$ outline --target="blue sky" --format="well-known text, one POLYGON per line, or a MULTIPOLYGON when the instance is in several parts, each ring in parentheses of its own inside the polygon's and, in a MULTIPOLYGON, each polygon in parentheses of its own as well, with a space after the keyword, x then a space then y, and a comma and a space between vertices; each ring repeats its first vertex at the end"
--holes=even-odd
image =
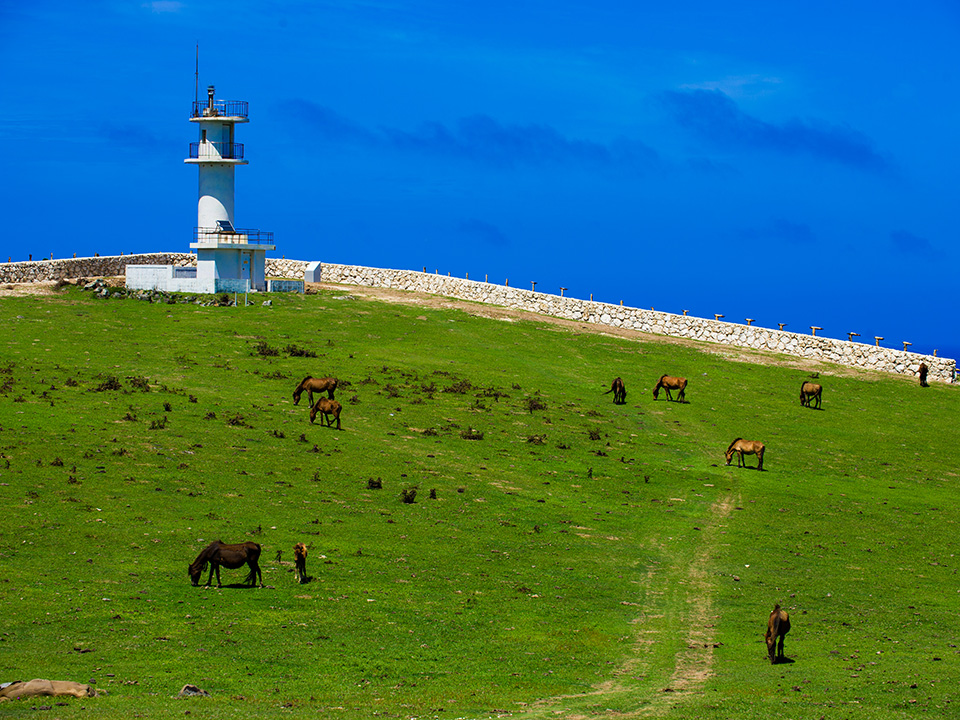
POLYGON ((844 338, 850 330, 884 346, 960 355, 955 286, 958 259, 957 140, 960 123, 960 6, 955 2, 689 2, 681 4, 595 0, 449 2, 439 0, 159 2, 0 2, 0 200, 4 207, 3 260, 188 249, 196 219, 197 169, 182 162, 198 130, 188 120, 195 89, 195 47, 200 44, 200 91, 214 83, 219 99, 249 101, 251 122, 237 130, 250 164, 237 169, 236 225, 274 231, 278 254, 298 259, 436 271, 559 293, 643 307, 776 326, 844 338))

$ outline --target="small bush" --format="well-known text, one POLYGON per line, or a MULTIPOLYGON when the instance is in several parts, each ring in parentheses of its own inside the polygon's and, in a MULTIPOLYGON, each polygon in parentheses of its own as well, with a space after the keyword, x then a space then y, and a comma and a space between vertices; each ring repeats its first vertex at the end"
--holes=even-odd
POLYGON ((448 393, 461 394, 465 394, 473 388, 472 384, 467 378, 454 383, 451 385, 443 389, 443 392, 448 393))
POLYGON ((300 347, 294 344, 288 344, 284 351, 291 357, 316 358, 318 357, 316 353, 308 349, 300 347))
POLYGON ((527 438, 526 442, 530 444, 539 445, 544 445, 545 443, 546 435, 532 435, 527 438))
POLYGON ((198 401, 197 399, 193 394, 189 395, 188 399, 190 403, 197 403, 198 401))
POLYGON ((124 421, 135 422, 137 421, 137 416, 133 413, 128 411, 123 418, 124 421))
POLYGON ((114 376, 108 376, 107 379, 100 383, 94 391, 101 392, 115 390, 121 390, 122 386, 118 379, 114 376))
POLYGON ((462 439, 471 440, 482 440, 484 436, 483 431, 475 430, 469 426, 467 428, 461 431, 460 436, 462 439))
POLYGON ((165 412, 172 412, 172 408, 171 403, 168 402, 164 402, 163 407, 165 412))
POLYGON ((546 410, 547 408, 546 404, 538 397, 534 396, 526 399, 525 404, 526 409, 531 413, 537 410, 546 410))
POLYGON ((206 414, 203 419, 209 420, 213 420, 217 418, 216 413, 211 411, 206 413, 206 414))
POLYGON ((276 438, 281 439, 285 439, 285 435, 282 431, 274 430, 273 429, 272 435, 276 438))
POLYGON ((64 464, 62 460, 59 456, 56 456, 50 463, 51 466, 62 467, 64 464))
POLYGON ((588 432, 589 439, 594 441, 602 439, 599 431, 595 429, 590 429, 588 432))
POLYGON ((130 383, 134 388, 139 390, 142 392, 150 392, 150 387, 147 378, 137 376, 130 379, 130 383))
POLYGON ((439 435, 438 434, 438 433, 435 429, 431 428, 426 429, 421 432, 425 436, 431 437, 439 435))
POLYGON ((384 386, 384 390, 387 394, 387 398, 394 398, 399 397, 400 393, 398 388, 393 385, 389 383, 384 386))
POLYGON ((79 383, 73 378, 71 377, 66 379, 65 384, 66 385, 70 387, 75 387, 79 385, 79 383))
POLYGON ((368 489, 382 489, 382 479, 378 477, 378 478, 374 479, 372 477, 368 479, 367 486, 368 489))
POLYGON ((227 419, 227 424, 231 426, 251 428, 252 426, 247 423, 243 415, 239 413, 235 413, 235 414, 227 419))
POLYGON ((417 493, 417 488, 407 488, 401 491, 401 499, 403 503, 410 504, 414 503, 417 493))
POLYGON ((260 340, 254 346, 253 355, 263 357, 274 357, 279 356, 280 352, 277 348, 270 346, 266 341, 260 340))
POLYGON ((158 420, 156 419, 151 421, 150 426, 150 430, 161 430, 165 428, 168 420, 165 415, 162 419, 158 420))

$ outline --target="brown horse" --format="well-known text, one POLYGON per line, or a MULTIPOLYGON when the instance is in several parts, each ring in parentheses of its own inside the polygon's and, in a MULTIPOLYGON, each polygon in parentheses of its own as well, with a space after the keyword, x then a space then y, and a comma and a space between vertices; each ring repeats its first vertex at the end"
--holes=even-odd
POLYGON ((791 628, 790 624, 789 615, 786 610, 781 609, 780 605, 776 604, 768 619, 768 627, 766 631, 765 638, 768 650, 768 655, 771 663, 775 664, 784 657, 784 638, 791 628))
POLYGON ((734 454, 738 455, 738 467, 747 467, 744 458, 744 454, 755 454, 758 458, 758 465, 757 469, 762 471, 763 459, 765 448, 763 442, 753 441, 746 441, 741 438, 736 438, 730 445, 725 453, 726 465, 730 465, 734 454))
POLYGON ((614 404, 625 404, 626 392, 624 383, 620 377, 617 377, 613 382, 610 389, 602 394, 614 393, 614 404))
POLYGON ((919 379, 921 387, 929 387, 927 380, 928 371, 929 371, 928 367, 925 363, 921 363, 919 367, 919 379))
POLYGON ((807 381, 802 383, 800 394, 800 399, 801 405, 810 408, 812 400, 815 404, 816 409, 820 409, 821 405, 822 387, 820 384, 807 381))
POLYGON ((260 587, 263 587, 262 576, 258 562, 261 552, 261 545, 249 541, 238 544, 225 544, 219 540, 211 543, 206 547, 189 567, 188 571, 193 585, 197 586, 203 572, 209 563, 211 567, 206 586, 210 586, 215 571, 219 587, 221 586, 220 573, 220 566, 230 569, 237 569, 245 564, 249 566, 250 572, 243 582, 253 585, 259 580, 260 587))
POLYGON ((656 401, 659 391, 662 387, 666 391, 667 399, 672 402, 671 390, 680 390, 676 401, 681 402, 685 402, 685 390, 687 383, 686 378, 663 375, 659 380, 653 391, 653 396, 656 401))
POLYGON ((310 413, 310 421, 313 423, 318 413, 322 413, 328 427, 331 425, 331 415, 336 419, 337 429, 341 429, 340 415, 342 407, 338 401, 320 397, 312 407, 310 413))
POLYGON ((318 393, 327 392, 329 400, 334 400, 334 393, 338 385, 338 380, 335 378, 316 378, 308 376, 302 380, 293 393, 294 404, 297 405, 304 391, 308 392, 308 400, 311 407, 314 403, 313 394, 318 393))
POLYGON ((297 543, 294 547, 295 566, 296 576, 296 581, 301 584, 306 582, 306 569, 307 547, 302 543, 297 543))

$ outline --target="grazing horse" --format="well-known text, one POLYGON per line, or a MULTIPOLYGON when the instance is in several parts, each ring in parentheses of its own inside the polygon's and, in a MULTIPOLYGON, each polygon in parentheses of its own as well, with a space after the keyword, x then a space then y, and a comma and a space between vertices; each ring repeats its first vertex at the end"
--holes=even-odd
POLYGON ((625 404, 626 392, 624 383, 620 377, 617 377, 613 382, 610 389, 602 394, 608 394, 613 391, 614 395, 614 404, 625 404))
POLYGON ((250 541, 238 544, 225 544, 219 540, 211 543, 206 547, 189 567, 188 571, 193 585, 197 586, 203 572, 209 563, 211 567, 206 586, 210 586, 215 571, 219 587, 221 586, 220 573, 220 566, 230 569, 237 569, 245 564, 249 566, 250 572, 243 582, 253 585, 259 580, 260 587, 263 587, 261 571, 258 562, 261 552, 261 545, 250 541))
POLYGON ((322 413, 328 427, 331 425, 331 415, 336 419, 337 429, 341 429, 340 413, 341 415, 341 404, 337 401, 321 397, 317 401, 312 407, 310 413, 310 421, 313 423, 318 413, 322 413))
POLYGON ((308 392, 308 400, 311 407, 314 403, 313 394, 318 393, 327 392, 329 400, 334 400, 334 393, 338 385, 338 380, 335 378, 316 378, 308 376, 302 380, 293 393, 294 404, 297 405, 304 391, 308 392))
POLYGON ((768 650, 768 655, 772 664, 776 664, 778 660, 784 658, 784 637, 789 631, 791 626, 788 613, 776 604, 768 619, 768 627, 766 631, 765 638, 768 650))
POLYGON ((800 399, 801 405, 810 408, 812 400, 815 404, 816 409, 820 409, 821 404, 822 386, 819 384, 806 381, 802 383, 800 394, 800 399))
POLYGON ((919 367, 919 379, 921 387, 929 387, 928 382, 927 384, 928 367, 925 363, 921 363, 919 367))
POLYGON ((296 581, 301 584, 306 582, 306 569, 307 547, 302 543, 297 543, 294 547, 296 581))
POLYGON ((737 453, 738 459, 738 467, 747 467, 744 458, 744 454, 755 454, 758 458, 758 465, 757 469, 762 471, 763 459, 765 448, 763 442, 753 441, 746 441, 741 438, 736 438, 730 445, 725 453, 726 465, 730 466, 733 455, 737 453))
POLYGON ((686 378, 663 375, 659 380, 653 391, 653 396, 656 401, 659 391, 662 387, 666 391, 667 399, 673 401, 671 390, 680 390, 676 401, 684 403, 685 397, 685 390, 687 383, 686 378))

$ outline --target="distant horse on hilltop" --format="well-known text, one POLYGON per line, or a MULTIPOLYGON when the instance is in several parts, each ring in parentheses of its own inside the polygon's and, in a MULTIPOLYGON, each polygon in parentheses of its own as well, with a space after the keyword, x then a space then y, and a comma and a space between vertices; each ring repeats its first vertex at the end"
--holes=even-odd
POLYGON ((758 458, 758 465, 757 469, 762 471, 763 459, 765 448, 763 442, 753 441, 746 441, 741 438, 736 438, 730 445, 725 453, 726 465, 730 465, 734 454, 737 454, 738 460, 738 467, 747 467, 744 458, 744 454, 755 454, 758 458))
POLYGON ((250 541, 237 544, 225 544, 218 540, 209 544, 189 567, 188 571, 193 585, 197 586, 202 575, 208 564, 211 566, 207 586, 210 586, 214 572, 216 572, 218 587, 221 587, 220 572, 220 566, 230 569, 236 569, 246 564, 251 569, 243 583, 253 585, 258 582, 263 587, 261 571, 258 562, 261 552, 261 545, 250 541))
POLYGON ((925 363, 921 363, 919 367, 919 379, 921 387, 929 387, 928 382, 927 384, 928 367, 925 363))
POLYGON ((302 380, 293 393, 294 404, 297 405, 304 391, 308 392, 308 400, 311 407, 314 403, 313 394, 318 393, 327 392, 329 400, 334 400, 334 393, 338 385, 338 379, 329 377, 327 378, 316 378, 308 376, 302 380))
POLYGON ((605 392, 604 394, 614 393, 614 404, 625 404, 626 392, 624 383, 620 377, 616 377, 613 382, 610 389, 605 392))
POLYGON ((662 387, 666 392, 668 401, 673 401, 671 390, 680 390, 676 402, 685 402, 685 389, 687 385, 687 378, 664 375, 659 379, 657 384, 653 390, 653 396, 655 400, 658 398, 659 391, 662 387))
POLYGON ((821 408, 822 385, 806 381, 802 383, 800 394, 800 399, 801 405, 810 408, 812 400, 815 404, 816 410, 821 408))

